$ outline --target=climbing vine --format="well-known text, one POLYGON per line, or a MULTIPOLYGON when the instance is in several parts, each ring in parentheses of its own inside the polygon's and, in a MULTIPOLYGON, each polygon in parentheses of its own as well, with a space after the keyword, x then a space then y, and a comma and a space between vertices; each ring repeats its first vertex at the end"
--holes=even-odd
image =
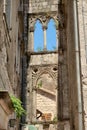
POLYGON ((26 114, 26 112, 22 105, 22 104, 21 100, 12 95, 10 96, 12 103, 13 107, 15 111, 17 117, 19 118, 24 114, 26 114))

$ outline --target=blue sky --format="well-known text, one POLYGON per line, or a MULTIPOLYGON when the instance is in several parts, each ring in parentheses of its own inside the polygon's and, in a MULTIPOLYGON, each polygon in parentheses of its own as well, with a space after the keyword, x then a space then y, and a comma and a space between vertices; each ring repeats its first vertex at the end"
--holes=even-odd
MULTIPOLYGON (((34 50, 37 51, 40 49, 41 51, 43 49, 44 41, 44 37, 42 36, 44 36, 42 28, 42 25, 38 19, 35 25, 34 40, 34 50)), ((47 50, 54 50, 56 46, 56 34, 55 23, 53 19, 51 19, 48 24, 47 35, 47 50)))

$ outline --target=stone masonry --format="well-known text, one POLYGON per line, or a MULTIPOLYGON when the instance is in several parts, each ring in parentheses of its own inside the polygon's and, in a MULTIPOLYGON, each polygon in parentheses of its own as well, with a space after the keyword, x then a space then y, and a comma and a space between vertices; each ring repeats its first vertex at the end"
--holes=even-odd
POLYGON ((58 9, 58 1, 56 0, 53 1, 53 0, 48 1, 50 0, 45 1, 47 0, 30 0, 29 3, 29 13, 39 13, 44 12, 57 11, 58 9))
MULTIPOLYGON (((57 129, 63 129, 61 128, 67 129, 67 127, 66 122, 68 125, 68 129, 70 129, 69 118, 69 106, 68 91, 67 66, 67 51, 62 52, 64 51, 62 50, 66 48, 66 40, 64 24, 64 5, 60 6, 60 10, 58 10, 58 2, 57 0, 53 1, 29 1, 29 18, 28 25, 29 23, 28 38, 28 52, 27 57, 29 60, 28 64, 27 79, 26 102, 26 106, 28 113, 26 120, 27 123, 31 122, 36 121, 36 109, 38 109, 43 113, 50 112, 52 115, 52 120, 54 116, 56 111, 55 107, 57 108, 57 112, 56 115, 60 123, 58 125, 59 128, 57 129), (58 30, 59 32, 59 38, 61 42, 60 41, 59 48, 59 56, 57 51, 57 53, 49 52, 46 49, 46 34, 47 24, 52 17, 56 24, 56 31, 58 36, 58 30), (47 84, 43 85, 44 83, 43 81, 47 82, 44 76, 45 75, 48 79, 48 75, 56 75, 51 72, 53 66, 56 66, 56 64, 59 68, 59 74, 54 78, 54 76, 51 77, 54 79, 55 79, 53 83, 51 84, 55 84, 56 82, 57 91, 56 104, 52 103, 52 101, 47 99, 47 97, 40 96, 43 91, 48 91, 46 87, 47 86, 49 86, 47 84), (39 52, 35 53, 34 50, 34 35, 35 27, 34 29, 35 22, 39 19, 42 24, 44 35, 44 48, 43 52, 39 52), (38 90, 37 85, 39 81, 42 81, 42 88, 39 89, 41 90, 38 90), (48 106, 47 104, 45 109, 44 104, 46 104, 46 102, 44 102, 44 99, 49 102, 49 104, 48 106), (60 77, 58 81, 57 76, 59 76, 60 77), (48 67, 48 66, 50 66, 50 72, 48 67), (52 108, 53 105, 51 104, 54 104, 54 108, 52 108), (57 29, 60 27, 60 30, 57 29), (56 57, 58 56, 61 58, 56 57), (35 70, 34 71, 34 72, 31 71, 35 70), (57 60, 58 58, 58 62, 57 60), (45 67, 46 65, 46 69, 45 67), (59 80, 59 84, 58 82, 59 80), (58 91, 59 89, 59 93, 58 91), (49 108, 49 112, 48 110, 49 108)), ((52 93, 51 90, 52 91, 50 87, 50 94, 52 93)), ((44 94, 44 96, 46 96, 46 94, 44 94)), ((49 128, 47 130, 51 128, 49 126, 49 128)))
POLYGON ((83 88, 83 101, 84 105, 83 103, 84 107, 84 116, 85 126, 85 130, 87 129, 87 7, 86 9, 87 5, 87 1, 85 0, 79 0, 78 3, 78 11, 79 25, 79 29, 80 41, 80 45, 81 59, 82 78, 83 88))
POLYGON ((16 123, 16 127, 11 128, 9 125, 9 121, 11 118, 15 118, 15 114, 8 113, 8 105, 4 104, 3 102, 7 102, 5 98, 2 102, 2 96, 0 99, 0 129, 11 130, 27 129, 26 126, 30 125, 34 125, 39 130, 87 130, 87 0, 34 0, 0 0, 0 92, 7 90, 10 95, 10 93, 16 96, 22 96, 22 100, 27 112, 24 122, 23 123, 21 119, 21 124, 24 123, 24 125, 19 128, 19 122, 16 123), (55 23, 56 36, 56 40, 58 43, 54 51, 48 51, 47 48, 47 41, 46 43, 47 35, 46 35, 48 24, 51 19, 53 19, 55 23), (35 24, 38 19, 42 25, 44 41, 44 47, 42 51, 34 52, 34 38, 35 24), (76 13, 78 19, 78 23, 76 21, 75 12, 75 2, 77 2, 77 10, 78 14, 76 13), (76 43, 76 33, 78 30, 76 26, 78 24, 79 29, 79 39, 76 43), (77 49, 75 44, 79 44, 77 49), (1 121, 5 119, 5 124, 1 121), (40 118, 37 117, 41 114, 40 118), (76 63, 78 59, 78 64, 76 63))
MULTIPOLYGON (((58 1, 43 1, 39 0, 35 1, 29 1, 29 35, 30 37, 28 43, 28 51, 33 51, 33 47, 31 46, 34 46, 33 42, 35 41, 31 40, 34 38, 33 31, 34 33, 34 25, 36 20, 39 19, 43 25, 44 28, 47 24, 46 19, 48 22, 50 18, 50 17, 54 19, 58 20, 60 26, 58 26, 63 28, 59 28, 59 35, 58 37, 60 42, 59 45, 58 70, 59 70, 58 77, 58 90, 59 88, 58 97, 59 108, 58 111, 59 112, 58 117, 59 121, 64 120, 65 122, 67 118, 68 122, 69 120, 71 124, 70 124, 72 129, 78 129, 78 109, 76 108, 78 104, 77 94, 78 92, 76 77, 76 70, 75 51, 75 45, 73 44, 75 41, 75 37, 73 33, 74 31, 74 15, 73 7, 74 9, 73 1, 68 1, 66 0, 59 3, 59 5, 58 5, 58 1), (74 60, 71 60, 70 56, 74 58, 74 60), (55 16, 56 12, 58 13, 58 17, 57 15, 55 16), (62 7, 60 3, 64 3, 62 5, 62 7), (29 45, 30 41, 31 41, 31 45, 29 45), (74 81, 74 85, 73 87, 73 83, 74 81), (73 34, 72 36, 70 35, 73 34), (74 68, 72 67, 75 66, 74 68), (76 90, 76 95, 75 93, 76 90), (57 9, 58 6, 58 10, 57 9), (43 12, 43 16, 42 14, 43 12), (71 27, 71 31, 70 29, 71 27), (77 113, 77 117, 76 115, 77 113)), ((81 59, 82 77, 84 85, 83 86, 83 97, 84 103, 85 113, 86 115, 86 40, 87 42, 86 37, 87 36, 86 29, 86 3, 87 5, 86 1, 79 0, 78 3, 78 10, 79 30, 80 39, 81 59)), ((35 62, 34 65, 38 66, 43 64, 45 65, 49 63, 49 61, 46 61, 45 57, 44 55, 43 59, 41 55, 38 55, 36 56, 39 62, 39 64, 35 62)), ((33 62, 35 61, 34 56, 35 58, 35 55, 31 53, 29 64, 31 67, 31 61, 33 62)), ((66 129, 66 126, 62 125, 59 125, 60 129, 66 129)), ((68 129, 70 129, 69 125, 69 121, 68 123, 68 129)), ((46 27, 44 31, 45 33, 46 29, 46 27)))
POLYGON ((41 117, 38 119, 36 119, 38 114, 37 113, 38 109, 43 115, 47 114, 51 115, 50 120, 51 121, 53 121, 55 117, 57 120, 57 113, 58 113, 57 109, 58 91, 58 83, 57 79, 58 75, 58 57, 57 46, 55 51, 49 51, 48 53, 46 46, 46 37, 47 23, 50 21, 51 17, 54 21, 56 25, 56 33, 58 30, 58 1, 56 0, 52 1, 38 0, 34 1, 36 0, 31 1, 31 0, 29 2, 28 23, 28 42, 27 59, 29 59, 28 62, 27 75, 27 79, 26 98, 26 106, 28 114, 27 113, 26 121, 28 124, 37 120, 39 126, 38 127, 39 130, 44 129, 56 129, 53 127, 55 126, 51 124, 50 123, 48 128, 45 128, 45 125, 47 124, 43 124, 44 121, 42 117, 41 117), (39 20, 42 24, 43 31, 44 37, 44 47, 43 51, 39 52, 34 52, 34 33, 35 29, 34 26, 37 20, 39 20), (38 121, 42 121, 42 123, 41 125, 38 121), (42 125, 42 129, 41 127, 42 125))
POLYGON ((14 95, 18 97, 20 94, 20 83, 21 79, 20 76, 20 72, 19 68, 21 68, 20 63, 20 53, 22 54, 20 50, 21 41, 18 40, 22 38, 22 28, 23 28, 21 17, 22 17, 18 11, 20 5, 20 1, 18 0, 13 1, 7 0, 6 1, 2 0, 0 2, 0 94, 6 91, 8 98, 4 96, 4 98, 2 97, 0 97, 0 130, 4 129, 5 130, 17 130, 19 126, 18 121, 15 128, 11 128, 9 125, 9 120, 13 118, 15 118, 15 114, 12 110, 12 114, 10 111, 11 107, 9 109, 9 104, 8 104, 10 100, 11 100, 9 94, 14 95), (21 20, 21 25, 20 23, 21 20), (20 42, 20 46, 19 44, 20 42))

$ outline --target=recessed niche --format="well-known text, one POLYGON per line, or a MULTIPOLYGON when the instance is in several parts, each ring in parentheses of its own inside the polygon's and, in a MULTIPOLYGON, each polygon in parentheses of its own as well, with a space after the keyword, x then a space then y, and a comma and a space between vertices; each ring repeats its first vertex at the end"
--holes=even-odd
POLYGON ((36 74, 38 70, 39 69, 35 68, 33 70, 36 74))
POLYGON ((52 121, 57 113, 57 108, 56 110, 57 106, 57 92, 55 91, 58 91, 54 88, 56 88, 54 79, 53 78, 48 72, 46 73, 47 72, 42 73, 42 76, 41 74, 37 81, 36 87, 40 89, 37 89, 37 93, 36 97, 37 103, 36 102, 37 106, 36 109, 37 109, 43 113, 42 116, 37 120, 41 121, 45 121, 44 120, 48 121, 52 121))
POLYGON ((55 67, 54 66, 53 71, 57 71, 57 67, 55 67))

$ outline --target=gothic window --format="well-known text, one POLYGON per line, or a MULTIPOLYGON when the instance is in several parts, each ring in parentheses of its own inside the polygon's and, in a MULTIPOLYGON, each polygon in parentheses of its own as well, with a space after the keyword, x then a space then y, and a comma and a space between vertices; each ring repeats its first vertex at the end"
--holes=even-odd
POLYGON ((57 97, 56 88, 55 83, 53 79, 49 73, 47 72, 46 72, 42 74, 39 78, 37 82, 37 86, 36 84, 37 90, 37 94, 36 101, 37 99, 36 105, 36 107, 37 105, 36 110, 39 110, 42 114, 40 118, 37 119, 39 120, 43 120, 41 121, 48 120, 46 121, 50 120, 54 120, 55 116, 56 118, 57 111, 56 106, 57 108, 56 104, 57 106, 57 99, 56 101, 57 97))
POLYGON ((56 28, 55 23, 53 19, 50 19, 49 24, 48 22, 47 35, 47 50, 51 51, 55 51, 56 49, 56 28))
POLYGON ((35 25, 34 38, 34 51, 38 52, 43 50, 43 45, 44 41, 43 34, 42 25, 40 21, 38 20, 37 20, 35 25))

